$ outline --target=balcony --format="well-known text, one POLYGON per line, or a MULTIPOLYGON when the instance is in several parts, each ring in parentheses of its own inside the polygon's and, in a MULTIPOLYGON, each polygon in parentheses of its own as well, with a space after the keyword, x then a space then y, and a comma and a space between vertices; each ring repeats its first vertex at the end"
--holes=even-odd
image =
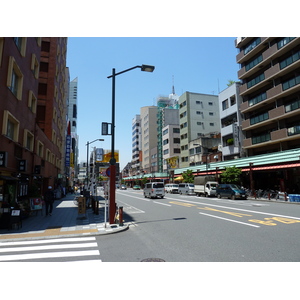
POLYGON ((244 54, 244 50, 239 53, 236 57, 237 62, 238 64, 242 64, 244 61, 248 60, 253 56, 254 56, 261 51, 265 47, 264 42, 266 42, 268 38, 269 37, 261 37, 261 41, 258 45, 245 55, 244 54))

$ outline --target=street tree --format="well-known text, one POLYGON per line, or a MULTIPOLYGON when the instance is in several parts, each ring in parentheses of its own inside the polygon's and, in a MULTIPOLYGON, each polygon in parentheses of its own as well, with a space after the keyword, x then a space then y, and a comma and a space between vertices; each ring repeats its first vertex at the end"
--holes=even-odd
POLYGON ((221 177, 221 181, 222 183, 226 183, 239 184, 240 182, 240 178, 242 171, 238 168, 235 166, 231 166, 233 167, 226 167, 224 172, 222 172, 221 177))
POLYGON ((190 170, 188 169, 187 171, 182 174, 183 180, 183 182, 188 183, 193 183, 194 181, 194 175, 192 174, 192 170, 190 170))

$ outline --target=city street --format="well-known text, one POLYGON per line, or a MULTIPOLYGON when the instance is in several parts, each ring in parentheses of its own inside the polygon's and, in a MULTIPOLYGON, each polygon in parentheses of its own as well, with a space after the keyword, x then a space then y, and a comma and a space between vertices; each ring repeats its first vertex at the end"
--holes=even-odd
POLYGON ((101 252, 101 258, 103 262, 138 262, 144 260, 158 259, 170 262, 300 262, 300 204, 278 203, 248 200, 233 200, 180 195, 176 194, 168 194, 162 199, 152 199, 144 198, 142 190, 136 191, 129 189, 123 191, 117 190, 117 204, 124 207, 124 222, 130 222, 130 229, 120 234, 97 237, 98 244, 101 252))

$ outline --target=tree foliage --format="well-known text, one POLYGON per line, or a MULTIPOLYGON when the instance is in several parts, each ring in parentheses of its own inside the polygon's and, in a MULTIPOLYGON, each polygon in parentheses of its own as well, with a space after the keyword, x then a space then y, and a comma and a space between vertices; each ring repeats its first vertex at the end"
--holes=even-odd
POLYGON ((182 174, 183 180, 183 182, 188 183, 193 183, 194 181, 194 175, 192 174, 192 170, 190 170, 188 169, 187 171, 182 174))
POLYGON ((240 182, 240 176, 242 172, 240 169, 234 166, 230 167, 226 167, 224 172, 222 172, 221 177, 221 181, 222 183, 226 183, 239 184, 240 182))

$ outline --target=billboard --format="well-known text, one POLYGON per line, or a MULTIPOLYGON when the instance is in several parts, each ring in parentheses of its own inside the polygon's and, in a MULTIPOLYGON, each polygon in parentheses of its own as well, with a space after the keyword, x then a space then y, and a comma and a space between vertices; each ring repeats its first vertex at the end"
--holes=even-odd
MULTIPOLYGON (((96 156, 96 163, 103 163, 101 162, 109 163, 111 158, 111 150, 104 149, 100 148, 96 148, 95 152, 96 156)), ((117 150, 115 150, 114 155, 116 162, 119 162, 119 151, 117 150)))

